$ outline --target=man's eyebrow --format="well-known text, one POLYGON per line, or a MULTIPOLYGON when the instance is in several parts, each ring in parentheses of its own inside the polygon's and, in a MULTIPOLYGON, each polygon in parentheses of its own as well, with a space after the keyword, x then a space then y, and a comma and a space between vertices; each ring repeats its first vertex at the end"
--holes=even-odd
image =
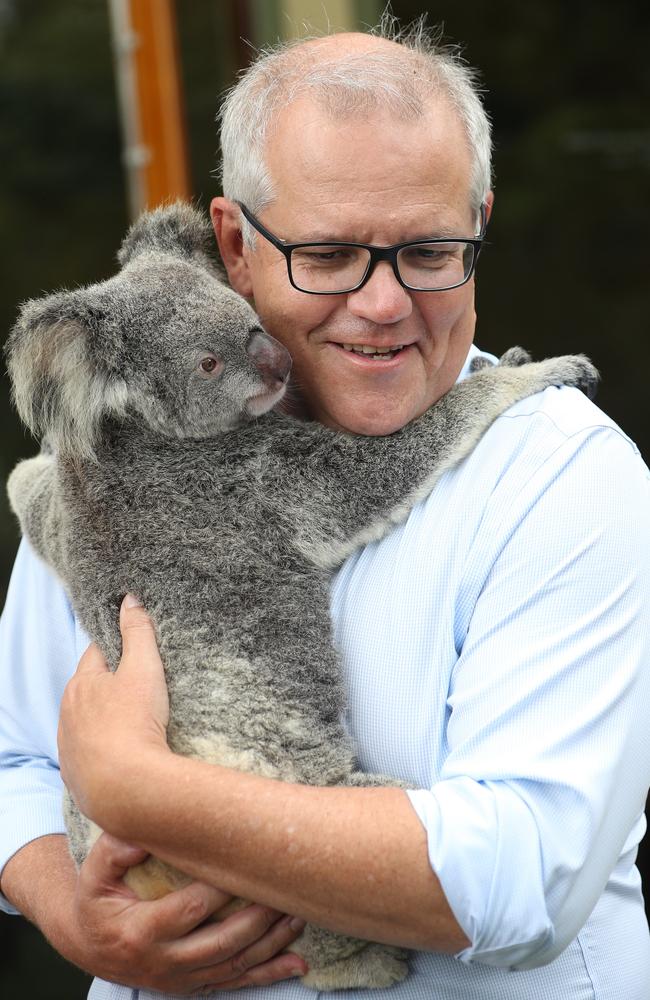
POLYGON ((323 231, 313 231, 303 236, 299 239, 283 239, 283 242, 290 244, 317 243, 324 245, 334 244, 339 242, 381 246, 396 245, 403 243, 417 243, 432 239, 472 238, 474 233, 460 233, 456 227, 445 225, 439 225, 412 237, 400 240, 395 244, 381 244, 368 242, 351 236, 334 236, 331 232, 323 231))
POLYGON ((444 224, 433 226, 426 233, 415 237, 408 242, 424 241, 428 239, 449 238, 447 239, 471 237, 473 234, 464 233, 457 227, 444 224))
POLYGON ((326 244, 341 242, 364 242, 356 240, 352 237, 338 236, 334 236, 331 232, 325 231, 313 231, 303 236, 298 240, 284 240, 284 242, 291 243, 313 243, 326 244))

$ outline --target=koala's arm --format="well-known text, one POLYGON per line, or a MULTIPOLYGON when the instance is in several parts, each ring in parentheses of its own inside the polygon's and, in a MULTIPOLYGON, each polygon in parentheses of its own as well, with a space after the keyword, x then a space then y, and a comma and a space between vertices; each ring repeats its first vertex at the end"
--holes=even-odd
POLYGON ((494 420, 503 412, 521 400, 554 385, 576 386, 590 393, 598 379, 596 371, 586 358, 565 356, 537 363, 527 363, 527 355, 515 348, 504 356, 500 364, 482 369, 454 387, 420 417, 388 437, 367 437, 336 433, 325 428, 310 426, 308 446, 292 462, 288 449, 284 462, 282 491, 283 515, 294 524, 294 543, 304 555, 323 568, 335 568, 358 546, 382 537, 392 525, 403 522, 414 504, 428 495, 443 474, 465 459, 494 420))
POLYGON ((53 454, 42 453, 18 464, 8 479, 8 493, 11 506, 18 518, 22 532, 36 553, 60 575, 63 568, 61 505, 56 470, 56 458, 53 454))

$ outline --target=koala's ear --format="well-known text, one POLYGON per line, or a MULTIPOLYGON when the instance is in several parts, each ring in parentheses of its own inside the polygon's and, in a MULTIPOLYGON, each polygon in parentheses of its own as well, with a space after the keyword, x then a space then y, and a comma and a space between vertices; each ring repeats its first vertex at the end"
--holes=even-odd
POLYGON ((123 380, 98 359, 96 350, 88 350, 93 330, 101 320, 85 300, 82 291, 57 293, 46 298, 25 302, 5 346, 14 402, 22 419, 36 437, 46 436, 55 450, 80 458, 94 459, 102 420, 109 415, 121 416, 126 412, 127 389, 123 380))
POLYGON ((118 259, 122 267, 139 255, 148 252, 166 253, 198 263, 212 272, 218 269, 215 254, 215 244, 213 230, 208 217, 204 217, 201 213, 188 203, 177 202, 172 205, 161 207, 140 216, 128 232, 118 253, 118 259))

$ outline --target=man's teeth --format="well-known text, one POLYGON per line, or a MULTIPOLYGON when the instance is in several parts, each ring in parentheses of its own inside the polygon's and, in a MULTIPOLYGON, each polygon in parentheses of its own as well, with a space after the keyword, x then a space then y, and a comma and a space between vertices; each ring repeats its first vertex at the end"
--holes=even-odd
POLYGON ((378 347, 370 345, 364 345, 342 344, 343 348, 347 351, 369 355, 380 355, 384 356, 388 355, 392 356, 403 348, 403 345, 397 345, 390 347, 378 347))

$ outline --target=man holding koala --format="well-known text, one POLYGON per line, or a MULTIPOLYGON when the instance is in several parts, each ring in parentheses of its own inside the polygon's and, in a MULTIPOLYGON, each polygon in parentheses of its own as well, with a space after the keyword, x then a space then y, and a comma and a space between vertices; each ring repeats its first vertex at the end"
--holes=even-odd
MULTIPOLYGON (((60 742, 63 776, 84 811, 117 838, 103 836, 76 876, 61 831, 55 733, 59 698, 85 645, 59 584, 22 548, 2 624, 2 891, 10 902, 40 925, 63 955, 99 976, 90 996, 120 999, 257 989, 305 971, 304 963, 286 949, 306 920, 337 931, 413 949, 410 977, 391 989, 399 997, 579 998, 642 1000, 650 989, 650 946, 635 860, 650 765, 650 745, 642 715, 650 690, 647 623, 649 583, 648 474, 633 446, 605 416, 573 390, 550 390, 512 408, 396 531, 348 559, 332 585, 332 612, 349 692, 349 725, 364 769, 393 775, 416 786, 412 793, 392 788, 320 788, 288 784, 176 757, 165 745, 166 694, 153 634, 143 609, 124 602, 122 664, 110 675, 95 647, 86 651, 63 702, 60 742), (119 878, 149 851, 193 875, 198 882, 154 903, 134 902, 119 878), (202 921, 234 894, 257 902, 216 925, 202 921)), ((464 377, 476 356, 473 269, 491 207, 488 124, 466 68, 418 35, 409 40, 338 34, 260 58, 232 92, 223 115, 224 195, 211 205, 215 232, 232 287, 254 303, 262 324, 292 352, 299 415, 357 435, 388 435, 420 415, 464 377), (460 247, 464 271, 451 285, 434 266, 428 287, 409 287, 409 254, 448 255, 460 247)), ((273 996, 309 997, 301 983, 274 985, 273 996)))

